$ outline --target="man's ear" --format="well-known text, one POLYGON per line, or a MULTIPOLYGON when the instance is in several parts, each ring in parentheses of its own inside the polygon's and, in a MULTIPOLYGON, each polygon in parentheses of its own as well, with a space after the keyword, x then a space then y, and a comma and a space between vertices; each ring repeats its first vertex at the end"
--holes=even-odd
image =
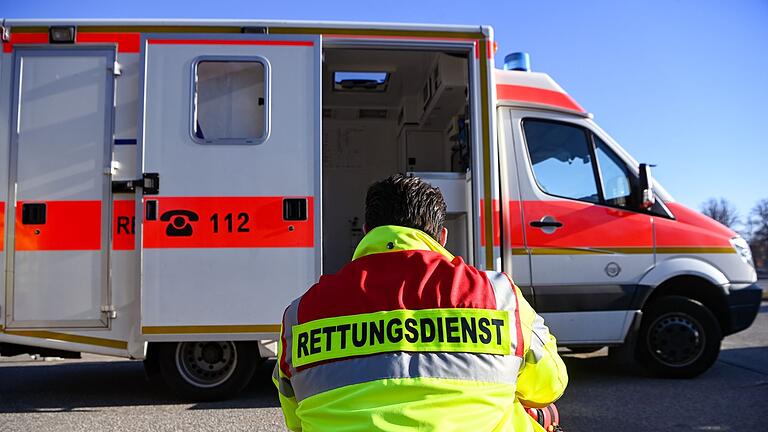
POLYGON ((448 232, 447 228, 443 227, 442 231, 440 235, 440 239, 439 243, 444 247, 446 245, 448 236, 448 232))

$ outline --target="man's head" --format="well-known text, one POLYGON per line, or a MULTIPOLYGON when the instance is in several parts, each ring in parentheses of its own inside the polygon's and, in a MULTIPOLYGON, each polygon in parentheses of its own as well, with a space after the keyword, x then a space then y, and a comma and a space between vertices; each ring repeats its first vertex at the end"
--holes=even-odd
POLYGON ((365 224, 367 230, 386 225, 395 225, 418 229, 428 234, 444 245, 446 238, 446 233, 443 226, 446 212, 446 205, 439 189, 428 184, 417 177, 411 177, 397 174, 374 183, 369 187, 366 198, 365 224))

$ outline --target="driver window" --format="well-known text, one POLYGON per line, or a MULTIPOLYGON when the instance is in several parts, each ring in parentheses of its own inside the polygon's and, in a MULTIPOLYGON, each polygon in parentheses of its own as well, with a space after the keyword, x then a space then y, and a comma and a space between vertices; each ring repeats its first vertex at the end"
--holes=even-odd
POLYGON ((596 158, 598 163, 604 197, 606 204, 613 206, 624 207, 634 207, 632 192, 633 189, 634 177, 628 170, 625 163, 611 150, 603 140, 594 135, 596 158))
POLYGON ((527 119, 522 122, 531 163, 536 181, 542 191, 548 194, 587 202, 598 203, 600 199, 596 182, 587 131, 580 127, 549 121, 527 119))

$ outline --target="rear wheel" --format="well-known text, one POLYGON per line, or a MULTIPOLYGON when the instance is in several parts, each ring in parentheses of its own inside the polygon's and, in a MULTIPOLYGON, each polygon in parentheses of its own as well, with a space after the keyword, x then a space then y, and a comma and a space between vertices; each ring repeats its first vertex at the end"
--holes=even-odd
POLYGON ((652 373, 659 376, 673 378, 689 378, 694 377, 708 370, 716 360, 719 354, 722 334, 718 321, 709 309, 698 301, 680 296, 665 296, 654 301, 645 310, 637 342, 636 353, 638 361, 652 373))
POLYGON ((226 399, 235 396, 248 384, 261 360, 256 342, 208 341, 206 342, 183 342, 159 344, 155 352, 157 356, 156 361, 160 374, 168 386, 180 396, 186 399, 205 401, 226 399))

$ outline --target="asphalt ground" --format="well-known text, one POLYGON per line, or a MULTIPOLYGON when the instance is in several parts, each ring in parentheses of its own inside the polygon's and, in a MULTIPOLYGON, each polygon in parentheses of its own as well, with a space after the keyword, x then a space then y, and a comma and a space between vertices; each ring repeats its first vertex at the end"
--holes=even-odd
MULTIPOLYGON (((269 362, 259 369, 253 381, 238 399, 214 403, 188 403, 177 401, 163 389, 146 381, 141 363, 86 354, 82 360, 32 360, 28 355, 0 359, 0 431, 285 431, 270 375, 274 362, 269 362)), ((587 355, 565 355, 570 376, 570 386, 558 405, 563 425, 567 431, 623 430, 630 431, 768 431, 768 302, 763 302, 759 316, 751 328, 723 340, 723 352, 714 367, 696 379, 684 380, 653 379, 623 366, 606 356, 606 350, 587 355)))

